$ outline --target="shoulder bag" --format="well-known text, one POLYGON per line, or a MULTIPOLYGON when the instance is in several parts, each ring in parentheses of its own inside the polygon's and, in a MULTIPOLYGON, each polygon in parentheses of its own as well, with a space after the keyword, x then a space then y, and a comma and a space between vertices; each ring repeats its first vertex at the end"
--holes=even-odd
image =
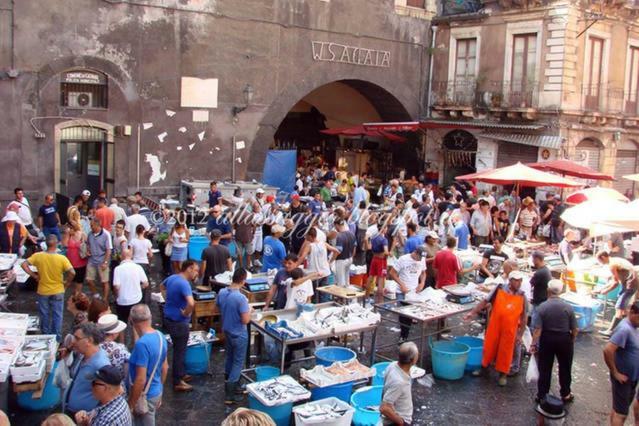
POLYGON ((148 401, 146 397, 160 362, 160 360, 162 357, 163 346, 164 340, 160 332, 157 332, 160 342, 160 349, 156 363, 148 380, 144 388, 143 392, 137 400, 133 409, 133 414, 140 416, 147 414, 149 412, 149 408, 148 401))

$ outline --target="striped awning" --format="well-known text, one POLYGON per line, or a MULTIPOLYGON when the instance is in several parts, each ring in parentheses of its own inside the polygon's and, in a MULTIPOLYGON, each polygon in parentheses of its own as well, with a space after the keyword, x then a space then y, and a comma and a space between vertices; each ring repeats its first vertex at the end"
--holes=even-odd
POLYGON ((564 138, 559 136, 547 135, 512 134, 510 133, 484 133, 479 136, 491 139, 509 142, 519 144, 539 147, 541 148, 560 149, 564 138))
POLYGON ((420 126, 423 128, 453 128, 502 129, 527 130, 537 130, 544 129, 546 126, 538 124, 522 124, 490 121, 486 120, 456 120, 434 119, 424 119, 420 121, 420 126))

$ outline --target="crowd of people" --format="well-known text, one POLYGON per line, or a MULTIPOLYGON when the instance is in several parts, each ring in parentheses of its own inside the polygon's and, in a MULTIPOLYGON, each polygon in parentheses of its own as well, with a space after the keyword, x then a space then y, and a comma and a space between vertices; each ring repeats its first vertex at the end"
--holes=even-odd
MULTIPOLYGON (((63 400, 65 413, 79 424, 154 424, 169 368, 167 359, 168 343, 164 335, 152 327, 151 290, 164 292, 163 327, 172 339, 172 383, 174 392, 191 392, 190 376, 185 373, 184 361, 194 305, 193 285, 211 286, 219 291, 216 300, 222 315, 225 338, 225 402, 231 406, 243 399, 240 378, 249 340, 246 326, 253 311, 241 290, 249 272, 267 272, 273 280, 263 310, 293 308, 300 304, 326 300, 318 291, 333 276, 336 286, 349 286, 351 265, 365 266, 367 281, 364 285, 368 302, 375 303, 432 287, 439 289, 454 284, 469 273, 475 283, 501 278, 502 282, 467 316, 468 320, 490 306, 481 371, 473 372, 479 376, 492 364, 499 373, 499 385, 506 386, 508 377, 520 371, 522 333, 532 317, 533 343, 531 350, 538 358, 540 378, 537 399, 542 404, 548 398, 553 361, 558 360, 562 403, 573 400, 570 386, 573 345, 577 330, 572 308, 557 297, 563 290, 563 282, 552 279, 541 252, 532 253, 534 274, 524 290, 518 264, 503 251, 504 240, 514 237, 553 244, 566 264, 581 251, 593 250, 588 235, 565 226, 559 217, 566 207, 559 196, 548 192, 536 199, 494 187, 481 191, 471 183, 438 187, 422 179, 392 180, 382 184, 365 174, 357 176, 326 167, 298 170, 295 192, 284 197, 258 189, 246 197, 239 188, 230 196, 223 196, 215 181, 210 184, 205 232, 211 241, 198 262, 189 259, 188 246, 196 227, 186 211, 150 210, 140 192, 124 200, 107 199, 104 190, 95 197, 85 189, 62 216, 51 195, 46 195, 35 219, 22 189, 16 187, 15 200, 8 204, 0 226, 0 252, 26 256, 22 268, 35 281, 42 333, 56 335, 61 343, 60 353, 69 375, 63 400), (482 262, 464 266, 457 253, 472 247, 483 248, 482 262), (150 278, 153 258, 161 259, 164 278, 159 286, 150 278), (232 275, 231 285, 221 288, 215 277, 226 272, 232 275), (73 329, 63 332, 64 308, 73 316, 73 329), (46 247, 40 248, 38 238, 43 238, 46 247)), ((614 415, 627 416, 630 390, 636 387, 639 371, 625 369, 629 358, 639 356, 639 337, 636 330, 638 306, 630 302, 638 286, 634 268, 616 260, 625 257, 621 237, 613 235, 600 259, 605 264, 607 255, 616 283, 623 283, 627 291, 608 334, 612 336, 606 350, 606 361, 618 386, 612 396, 624 400, 614 407, 614 415)), ((417 348, 408 341, 411 321, 401 317, 399 359, 387 376, 381 413, 388 422, 410 424, 412 416, 408 370, 418 359, 417 348)))

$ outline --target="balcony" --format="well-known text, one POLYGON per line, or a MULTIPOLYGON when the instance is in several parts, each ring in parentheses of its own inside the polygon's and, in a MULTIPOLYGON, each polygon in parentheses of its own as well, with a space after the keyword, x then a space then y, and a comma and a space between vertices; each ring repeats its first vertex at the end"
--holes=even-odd
POLYGON ((432 87, 432 102, 434 106, 446 109, 451 108, 472 109, 476 104, 476 89, 477 85, 475 79, 463 81, 434 81, 432 87))
POLYGON ((605 84, 599 84, 595 85, 581 85, 581 106, 584 111, 589 113, 612 114, 623 114, 636 115, 636 109, 637 105, 636 98, 634 102, 628 102, 624 93, 623 89, 619 88, 611 87, 605 84), (635 114, 631 113, 634 104, 635 114))
POLYGON ((433 106, 441 108, 457 108, 503 110, 525 110, 537 108, 538 104, 539 82, 470 80, 468 81, 453 81, 433 82, 433 106))

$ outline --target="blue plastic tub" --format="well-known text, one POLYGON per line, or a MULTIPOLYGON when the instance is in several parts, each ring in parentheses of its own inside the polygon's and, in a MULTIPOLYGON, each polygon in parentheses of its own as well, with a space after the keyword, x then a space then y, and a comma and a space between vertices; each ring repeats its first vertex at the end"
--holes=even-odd
POLYGON ((471 336, 462 336, 454 338, 454 341, 463 344, 470 346, 470 351, 468 357, 465 368, 465 371, 472 371, 476 370, 480 368, 483 354, 483 349, 484 341, 483 339, 471 336))
POLYGON ((322 387, 316 387, 311 390, 311 401, 315 401, 320 400, 325 398, 334 397, 340 400, 349 403, 353 389, 353 382, 344 383, 330 386, 322 387))
POLYGON ((57 366, 57 362, 55 362, 45 384, 44 389, 40 398, 36 399, 33 398, 33 392, 23 392, 17 394, 17 404, 22 408, 29 411, 39 411, 52 409, 58 406, 61 401, 61 390, 53 384, 54 377, 57 366))
POLYGON ((380 362, 375 364, 371 367, 376 369, 376 374, 372 379, 372 385, 375 386, 382 386, 384 383, 384 375, 387 368, 391 363, 392 362, 380 362))
POLYGON ((209 367, 209 362, 211 351, 212 343, 201 343, 196 345, 188 346, 185 355, 185 373, 191 375, 196 375, 207 374, 209 367))
POLYGON ((272 366, 265 365, 261 366, 257 366, 255 369, 256 377, 256 382, 268 380, 276 377, 281 376, 280 369, 272 366))
POLYGON ((317 349, 315 352, 316 364, 324 366, 331 366, 335 362, 339 361, 343 362, 347 362, 356 359, 357 355, 355 352, 347 348, 342 347, 338 346, 327 346, 317 349))
POLYGON ((578 305, 569 303, 573 308, 577 321, 577 327, 580 332, 593 332, 596 316, 600 311, 603 307, 603 303, 599 303, 591 307, 578 305))
POLYGON ((448 380, 457 380, 463 377, 470 350, 469 346, 465 344, 452 341, 438 341, 431 343, 431 351, 433 374, 438 378, 448 380))
POLYGON ((383 386, 371 386, 361 388, 354 392, 351 397, 351 405, 356 409, 353 418, 353 424, 356 426, 376 426, 380 419, 380 412, 377 410, 370 410, 365 407, 379 407, 381 404, 383 386))
POLYGON ((260 411, 266 414, 275 422, 276 426, 289 426, 292 412, 293 403, 288 403, 276 406, 270 407, 266 406, 261 403, 253 396, 249 394, 248 398, 248 402, 249 408, 255 410, 260 411))
MULTIPOLYGON (((621 291, 622 287, 621 285, 618 285, 615 289, 604 295, 597 295, 597 299, 602 300, 608 300, 608 301, 612 300, 616 301, 621 291)), ((607 281, 598 280, 595 287, 597 289, 605 288, 608 284, 607 281)))
POLYGON ((197 261, 202 261, 202 253, 204 249, 208 246, 210 242, 208 238, 209 237, 196 235, 197 236, 191 236, 189 240, 188 247, 188 255, 189 259, 197 261))

